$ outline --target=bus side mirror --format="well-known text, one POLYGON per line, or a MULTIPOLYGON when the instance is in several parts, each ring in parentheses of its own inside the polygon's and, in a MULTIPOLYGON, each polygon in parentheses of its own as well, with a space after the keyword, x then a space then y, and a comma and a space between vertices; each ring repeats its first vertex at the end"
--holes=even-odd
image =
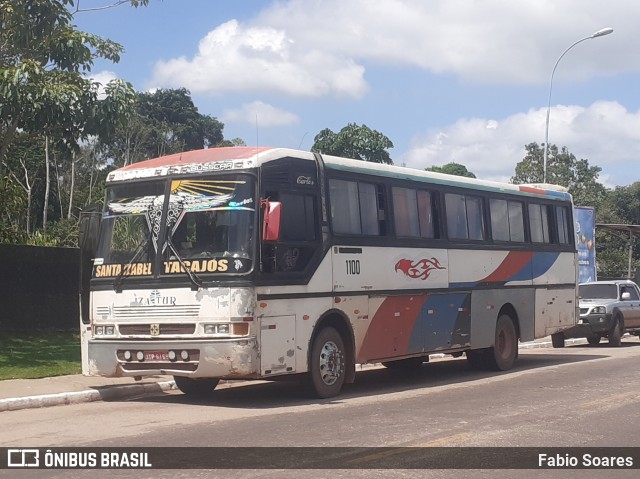
POLYGON ((99 232, 101 213, 96 207, 82 211, 80 214, 79 235, 78 241, 80 249, 90 254, 94 254, 96 252, 98 245, 99 232))
POLYGON ((262 229, 262 236, 264 241, 278 241, 280 234, 280 228, 282 204, 279 202, 272 202, 268 200, 262 200, 262 204, 264 211, 262 229))

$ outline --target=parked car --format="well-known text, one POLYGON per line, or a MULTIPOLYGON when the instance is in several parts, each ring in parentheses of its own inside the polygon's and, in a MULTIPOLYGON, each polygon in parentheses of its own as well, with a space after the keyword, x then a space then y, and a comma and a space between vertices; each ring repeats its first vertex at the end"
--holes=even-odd
POLYGON ((579 284, 579 317, 577 325, 558 334, 563 336, 552 337, 554 347, 562 347, 565 338, 586 338, 589 344, 597 345, 603 337, 608 338, 609 346, 620 346, 622 335, 626 332, 640 336, 640 290, 634 282, 627 280, 617 280, 613 281, 599 281, 579 284))

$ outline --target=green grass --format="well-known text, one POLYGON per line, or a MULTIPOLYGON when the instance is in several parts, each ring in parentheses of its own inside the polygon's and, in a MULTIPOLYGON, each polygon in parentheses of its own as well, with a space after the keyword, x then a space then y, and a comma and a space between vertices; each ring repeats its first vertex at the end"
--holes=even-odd
POLYGON ((81 359, 79 335, 75 333, 67 333, 56 332, 29 335, 25 334, 0 334, 0 380, 13 379, 30 379, 81 373, 81 359))

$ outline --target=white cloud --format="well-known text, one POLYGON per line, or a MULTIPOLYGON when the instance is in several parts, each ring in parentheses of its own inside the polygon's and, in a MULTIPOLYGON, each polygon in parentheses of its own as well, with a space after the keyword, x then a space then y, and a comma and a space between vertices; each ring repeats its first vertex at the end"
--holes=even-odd
POLYGON ((247 123, 253 125, 257 125, 261 128, 265 128, 277 126, 286 126, 299 123, 299 119, 297 115, 277 108, 260 101, 255 101, 251 103, 244 104, 238 109, 223 110, 222 119, 225 123, 247 123))
POLYGON ((568 70, 575 79, 600 73, 640 68, 640 60, 627 58, 619 52, 621 45, 637 42, 635 19, 640 15, 640 3, 633 1, 609 2, 585 2, 581 0, 521 0, 514 2, 487 0, 472 2, 464 0, 347 0, 325 0, 308 2, 278 2, 258 16, 257 22, 285 30, 289 36, 299 42, 333 53, 341 52, 357 61, 418 67, 436 73, 452 73, 467 82, 536 84, 547 80, 554 61, 566 46, 604 27, 613 26, 617 29, 615 36, 597 39, 586 49, 588 53, 575 68, 568 70))
POLYGON ((192 59, 180 58, 158 62, 155 67, 153 83, 171 87, 184 86, 194 92, 206 92, 217 93, 232 91, 270 91, 284 93, 295 96, 317 96, 332 94, 360 97, 366 89, 363 78, 364 68, 343 55, 328 53, 315 46, 306 44, 298 45, 284 30, 265 26, 250 27, 239 24, 236 20, 231 20, 212 30, 199 44, 198 51, 192 59))
POLYGON ((640 70, 640 56, 625 55, 621 46, 637 44, 635 20, 640 16, 640 2, 632 1, 611 2, 536 0, 470 2, 465 0, 310 0, 305 2, 291 0, 274 2, 250 21, 231 20, 216 26, 201 40, 197 50, 192 55, 157 62, 151 84, 167 87, 188 87, 192 92, 217 94, 233 91, 268 91, 308 97, 339 95, 359 98, 366 92, 365 65, 390 65, 416 67, 430 72, 453 74, 464 82, 503 84, 540 84, 547 81, 553 62, 567 45, 606 26, 614 26, 617 31, 613 35, 589 41, 590 45, 579 46, 565 61, 558 79, 582 79, 602 73, 613 74, 621 71, 640 70))
MULTIPOLYGON (((523 159, 525 154, 524 146, 537 137, 539 145, 544 143, 546 108, 510 116, 501 120, 473 118, 460 120, 442 129, 430 130, 414 139, 410 151, 400 160, 408 166, 422 169, 427 167, 455 162, 463 164, 480 178, 507 181, 515 172, 515 165, 523 159)), ((617 102, 598 101, 588 107, 572 106, 560 106, 551 108, 549 130, 549 143, 567 147, 578 159, 588 159, 591 166, 600 166, 603 170, 600 180, 610 186, 614 184, 627 184, 640 179, 636 169, 628 172, 628 165, 637 165, 640 155, 640 112, 630 112, 617 102)))

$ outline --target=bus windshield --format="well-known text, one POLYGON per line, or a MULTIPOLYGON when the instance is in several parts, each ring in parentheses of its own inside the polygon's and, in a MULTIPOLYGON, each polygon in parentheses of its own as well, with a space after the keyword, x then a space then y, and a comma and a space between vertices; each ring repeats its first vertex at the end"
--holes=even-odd
POLYGON ((121 274, 125 265, 134 263, 145 264, 144 271, 147 276, 151 274, 151 264, 157 245, 157 230, 152 235, 154 219, 162 215, 163 199, 165 187, 161 182, 150 183, 136 184, 115 187, 108 190, 106 200, 106 206, 101 225, 101 235, 98 250, 94 264, 96 265, 95 276, 117 276, 121 274))
POLYGON ((235 175, 222 179, 210 180, 176 181, 172 182, 172 191, 169 202, 168 239, 168 247, 164 251, 165 266, 164 273, 172 274, 185 269, 183 264, 175 264, 183 262, 195 273, 239 273, 248 271, 253 264, 255 207, 254 194, 254 182, 250 177, 243 175, 235 175))
POLYGON ((165 193, 167 184, 163 182, 147 182, 113 187, 108 190, 101 228, 101 236, 95 262, 94 277, 153 276, 156 254, 162 257, 161 275, 222 273, 227 274, 249 272, 253 266, 255 206, 255 180, 247 175, 228 175, 209 178, 171 181, 169 196, 165 193), (158 237, 164 229, 167 238, 158 237))

